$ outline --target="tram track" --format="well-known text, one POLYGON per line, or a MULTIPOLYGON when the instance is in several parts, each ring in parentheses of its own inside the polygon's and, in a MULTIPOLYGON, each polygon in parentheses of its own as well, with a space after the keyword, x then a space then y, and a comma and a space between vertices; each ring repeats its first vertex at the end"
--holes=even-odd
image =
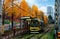
POLYGON ((42 33, 38 34, 37 34, 34 36, 33 36, 30 38, 29 39, 35 38, 38 39, 40 38, 47 33, 48 33, 49 29, 48 29, 42 33))
POLYGON ((19 39, 34 39, 32 38, 36 39, 39 39, 45 35, 46 34, 50 32, 52 32, 50 31, 54 28, 53 27, 49 27, 49 26, 45 28, 44 31, 44 32, 36 34, 29 34, 28 32, 28 34, 21 37, 16 38, 19 39))
POLYGON ((44 36, 44 35, 52 31, 51 30, 53 29, 53 27, 47 27, 48 29, 45 30, 43 33, 37 34, 35 36, 33 36, 31 38, 28 39, 33 39, 34 38, 34 39, 39 39, 44 36), (35 37, 35 38, 34 37, 35 37))

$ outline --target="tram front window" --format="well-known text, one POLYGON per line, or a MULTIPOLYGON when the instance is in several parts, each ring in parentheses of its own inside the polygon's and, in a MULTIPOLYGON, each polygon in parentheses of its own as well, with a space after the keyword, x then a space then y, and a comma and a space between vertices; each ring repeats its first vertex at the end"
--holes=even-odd
POLYGON ((37 27, 38 25, 38 23, 36 22, 31 22, 30 25, 32 27, 37 27))

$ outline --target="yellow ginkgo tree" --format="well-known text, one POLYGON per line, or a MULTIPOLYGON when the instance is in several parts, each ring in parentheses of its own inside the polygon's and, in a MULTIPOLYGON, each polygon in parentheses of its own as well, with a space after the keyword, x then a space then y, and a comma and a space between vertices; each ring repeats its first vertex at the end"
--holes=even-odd
POLYGON ((46 26, 48 23, 48 19, 47 15, 44 15, 44 22, 46 26))
POLYGON ((33 18, 37 17, 38 11, 38 7, 35 5, 33 5, 31 11, 31 17, 33 18))
POLYGON ((38 11, 37 18, 41 19, 39 20, 44 20, 44 15, 43 11, 39 10, 38 11))
POLYGON ((25 0, 21 0, 23 1, 20 3, 20 12, 22 17, 27 16, 29 16, 29 12, 30 14, 29 9, 30 8, 25 0))

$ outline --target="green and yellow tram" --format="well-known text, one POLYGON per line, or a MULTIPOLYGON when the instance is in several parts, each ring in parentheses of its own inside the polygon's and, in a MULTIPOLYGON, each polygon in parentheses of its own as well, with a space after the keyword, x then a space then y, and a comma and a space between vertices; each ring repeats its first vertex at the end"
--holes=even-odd
POLYGON ((39 33, 44 31, 42 27, 42 24, 40 24, 44 22, 36 20, 35 19, 31 19, 30 26, 29 24, 30 28, 30 33, 39 33))

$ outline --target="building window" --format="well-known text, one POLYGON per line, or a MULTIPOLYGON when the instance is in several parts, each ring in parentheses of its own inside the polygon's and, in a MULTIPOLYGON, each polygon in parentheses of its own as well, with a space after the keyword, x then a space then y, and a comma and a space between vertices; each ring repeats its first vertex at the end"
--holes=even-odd
POLYGON ((58 22, 56 19, 56 24, 58 22))
POLYGON ((57 2, 57 0, 54 1, 57 2))
POLYGON ((57 9, 54 10, 57 11, 57 9))
POLYGON ((55 13, 55 16, 57 16, 57 13, 55 13))
POLYGON ((58 18, 55 19, 58 20, 58 18))
POLYGON ((57 9, 57 7, 54 8, 57 9))
POLYGON ((57 21, 56 24, 58 24, 57 21))
POLYGON ((57 2, 54 4, 57 5, 57 2))
POLYGON ((58 0, 58 1, 60 5, 60 0, 58 0))

